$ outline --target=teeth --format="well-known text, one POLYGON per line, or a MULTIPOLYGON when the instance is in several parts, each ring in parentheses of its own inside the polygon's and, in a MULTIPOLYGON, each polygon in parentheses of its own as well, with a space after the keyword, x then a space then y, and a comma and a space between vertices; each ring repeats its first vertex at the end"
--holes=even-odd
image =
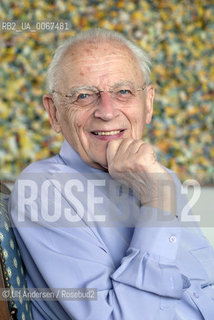
POLYGON ((108 131, 103 132, 105 131, 101 132, 103 131, 95 132, 93 133, 96 135, 103 135, 107 136, 111 135, 115 135, 120 133, 120 130, 116 130, 118 131, 110 131, 106 132, 108 131))

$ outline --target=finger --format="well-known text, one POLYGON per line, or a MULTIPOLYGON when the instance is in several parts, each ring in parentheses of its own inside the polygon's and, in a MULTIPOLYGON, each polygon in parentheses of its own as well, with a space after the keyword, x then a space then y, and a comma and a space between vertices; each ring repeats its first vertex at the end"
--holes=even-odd
POLYGON ((116 140, 112 140, 108 143, 107 150, 107 161, 108 163, 113 160, 122 141, 122 139, 118 139, 116 140))
POLYGON ((150 144, 146 143, 145 143, 141 145, 138 151, 138 155, 139 154, 141 153, 143 158, 143 162, 144 166, 150 166, 156 163, 157 163, 157 158, 156 153, 154 149, 150 144))
POLYGON ((138 153, 138 152, 142 146, 145 142, 142 140, 133 140, 132 143, 129 144, 127 148, 126 152, 128 155, 132 155, 138 153))
POLYGON ((127 155, 127 151, 130 146, 131 145, 133 144, 135 140, 128 138, 124 139, 122 139, 120 145, 118 146, 117 153, 121 155, 127 155))
MULTIPOLYGON (((128 151, 127 151, 132 144, 135 144, 135 140, 131 139, 118 139, 120 140, 113 140, 118 142, 116 143, 115 144, 112 140, 109 144, 110 144, 109 151, 110 149, 109 158, 107 157, 107 161, 111 157, 111 161, 115 161, 117 160, 122 161, 128 158, 129 154, 128 151)), ((132 153, 129 155, 133 154, 133 150, 132 153)))

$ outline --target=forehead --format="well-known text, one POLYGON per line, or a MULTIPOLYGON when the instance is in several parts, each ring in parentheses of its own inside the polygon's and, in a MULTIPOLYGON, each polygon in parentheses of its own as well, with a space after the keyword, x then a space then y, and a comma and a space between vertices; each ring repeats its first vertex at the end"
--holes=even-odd
POLYGON ((92 43, 88 42, 79 44, 71 48, 68 48, 61 61, 60 66, 60 70, 62 81, 66 86, 66 82, 75 81, 79 84, 86 84, 84 82, 90 83, 90 81, 100 81, 105 78, 108 82, 111 77, 113 82, 117 76, 119 80, 128 80, 133 81, 137 80, 141 81, 142 73, 138 62, 131 51, 123 44, 115 42, 113 43, 106 42, 100 43, 92 43))

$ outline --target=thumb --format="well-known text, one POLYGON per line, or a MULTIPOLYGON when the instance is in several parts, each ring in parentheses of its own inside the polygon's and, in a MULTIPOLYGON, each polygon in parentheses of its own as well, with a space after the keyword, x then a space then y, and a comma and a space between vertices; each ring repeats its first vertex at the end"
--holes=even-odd
POLYGON ((108 165, 112 162, 122 141, 122 139, 116 139, 118 140, 113 140, 109 141, 107 148, 107 161, 108 165))

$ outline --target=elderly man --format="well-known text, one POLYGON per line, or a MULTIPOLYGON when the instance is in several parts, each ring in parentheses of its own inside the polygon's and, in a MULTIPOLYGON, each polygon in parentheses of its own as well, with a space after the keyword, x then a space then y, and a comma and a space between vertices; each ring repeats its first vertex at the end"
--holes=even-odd
POLYGON ((163 167, 157 160, 153 147, 141 139, 145 125, 150 123, 153 111, 154 88, 149 82, 149 61, 145 53, 135 45, 116 32, 99 29, 90 29, 70 39, 57 49, 48 71, 48 82, 49 94, 44 95, 43 102, 49 116, 52 128, 58 133, 62 133, 65 139, 59 154, 54 157, 32 164, 25 169, 15 184, 10 204, 12 218, 15 225, 15 231, 27 272, 28 288, 71 288, 76 290, 76 299, 60 294, 54 301, 32 299, 34 319, 119 320, 188 320, 212 320, 214 316, 214 296, 212 288, 213 280, 214 254, 208 242, 197 228, 182 227, 182 210, 186 204, 177 178, 171 171, 163 167), (78 296, 79 289, 89 289, 78 296))

